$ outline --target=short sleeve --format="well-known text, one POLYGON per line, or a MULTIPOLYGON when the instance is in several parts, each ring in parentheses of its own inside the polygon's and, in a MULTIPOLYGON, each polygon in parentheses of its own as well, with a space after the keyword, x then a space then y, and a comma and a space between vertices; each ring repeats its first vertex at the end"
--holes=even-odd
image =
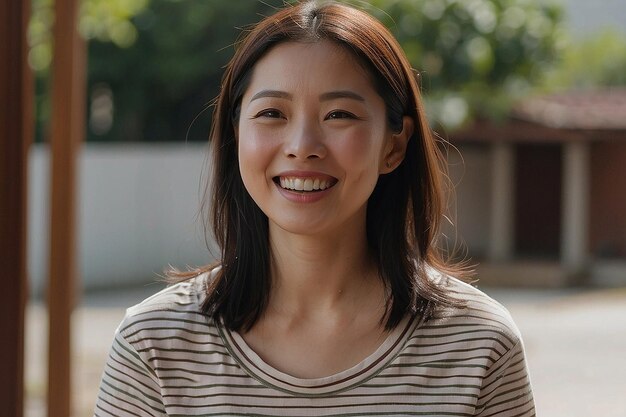
POLYGON ((504 355, 491 366, 483 380, 476 408, 476 416, 485 417, 497 416, 516 417, 530 417, 535 416, 535 405, 522 341, 518 340, 516 344, 504 355))
POLYGON ((94 413, 94 417, 112 416, 117 417, 157 417, 166 416, 165 410, 161 395, 161 391, 156 374, 141 357, 137 351, 122 335, 118 329, 109 354, 102 377, 94 413))

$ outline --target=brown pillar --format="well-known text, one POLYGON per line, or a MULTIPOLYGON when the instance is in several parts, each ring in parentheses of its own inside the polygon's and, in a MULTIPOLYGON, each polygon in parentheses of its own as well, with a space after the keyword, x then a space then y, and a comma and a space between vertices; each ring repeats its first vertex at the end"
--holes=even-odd
POLYGON ((75 302, 76 286, 76 177, 77 154, 84 135, 85 46, 77 32, 78 0, 55 0, 54 46, 52 72, 52 99, 51 144, 52 157, 51 166, 51 196, 50 263, 48 293, 49 322, 48 385, 48 417, 69 417, 71 410, 71 316, 75 302))
POLYGON ((9 417, 22 417, 24 395, 24 314, 27 290, 26 259, 27 191, 27 153, 32 137, 33 118, 32 113, 33 94, 32 77, 27 62, 26 28, 30 12, 30 1, 14 0, 5 0, 0 2, 0 86, 0 280, 2 287, 0 294, 0 332, 2 339, 0 346, 0 401, 1 415, 9 417))

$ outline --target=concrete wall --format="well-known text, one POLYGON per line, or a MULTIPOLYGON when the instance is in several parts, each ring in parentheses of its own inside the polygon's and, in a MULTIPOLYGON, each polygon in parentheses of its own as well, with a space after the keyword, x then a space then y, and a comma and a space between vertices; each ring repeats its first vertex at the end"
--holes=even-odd
MULTIPOLYGON (((187 265, 202 265, 212 260, 205 246, 201 222, 198 214, 203 172, 207 151, 206 144, 86 144, 79 155, 78 244, 79 267, 82 288, 86 290, 114 286, 139 285, 153 282, 168 264, 183 268, 187 265)), ((29 163, 29 271, 32 294, 39 295, 44 291, 47 274, 49 241, 49 154, 47 145, 36 145, 31 148, 29 163)))
POLYGON ((449 225, 444 225, 444 232, 452 240, 462 244, 472 258, 477 259, 484 258, 488 251, 490 231, 491 205, 491 170, 492 166, 491 153, 488 145, 478 144, 474 145, 458 145, 458 151, 450 150, 448 157, 450 178, 455 187, 455 191, 451 203, 451 212, 452 218, 456 225, 456 230, 449 225))
MULTIPOLYGON (((206 166, 207 146, 202 144, 90 144, 83 145, 79 158, 78 250, 81 284, 84 290, 148 284, 154 282, 169 264, 183 268, 187 265, 201 265, 213 260, 204 242, 203 227, 198 214, 206 166)), ((487 252, 489 232, 491 158, 487 148, 481 145, 460 147, 460 153, 450 151, 450 176, 456 187, 456 198, 451 203, 457 229, 445 224, 444 229, 452 244, 466 246, 471 256, 480 257, 487 252)), ((29 269, 32 295, 40 295, 45 291, 48 263, 49 235, 49 154, 47 145, 38 144, 31 148, 29 166, 29 269)))

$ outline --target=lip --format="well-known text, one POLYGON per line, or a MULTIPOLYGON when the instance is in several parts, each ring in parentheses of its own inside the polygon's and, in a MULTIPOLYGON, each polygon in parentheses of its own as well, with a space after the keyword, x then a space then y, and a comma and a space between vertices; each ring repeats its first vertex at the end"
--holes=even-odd
POLYGON ((279 173, 273 178, 280 177, 288 177, 305 178, 309 178, 313 177, 332 181, 336 182, 337 180, 336 178, 330 175, 321 172, 313 171, 309 171, 291 170, 289 171, 284 171, 279 173))
POLYGON ((292 170, 290 171, 284 171, 273 177, 274 183, 277 189, 284 197, 290 201, 298 203, 311 203, 319 201, 329 194, 338 181, 338 179, 330 175, 324 173, 313 171, 300 171, 292 170), (311 192, 290 190, 280 187, 279 177, 304 178, 314 178, 328 181, 332 184, 327 189, 311 192))

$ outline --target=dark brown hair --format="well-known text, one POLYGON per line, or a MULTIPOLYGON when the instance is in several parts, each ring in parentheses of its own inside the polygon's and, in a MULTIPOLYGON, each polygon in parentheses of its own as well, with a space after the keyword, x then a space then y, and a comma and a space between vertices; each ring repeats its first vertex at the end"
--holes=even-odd
MULTIPOLYGON (((213 125, 210 137, 213 155, 213 184, 205 198, 205 204, 210 197, 213 233, 221 251, 220 268, 210 283, 204 310, 232 330, 246 330, 252 327, 267 306, 271 284, 268 220, 245 189, 239 170, 235 130, 242 98, 247 88, 256 62, 275 45, 284 42, 315 42, 321 40, 334 42, 352 53, 371 76, 377 91, 385 101, 388 123, 393 131, 401 131, 403 115, 414 119, 415 129, 409 140, 404 160, 393 172, 380 176, 367 207, 367 236, 369 249, 377 262, 380 276, 386 286, 388 295, 387 312, 383 320, 387 328, 394 328, 406 314, 428 314, 434 304, 458 305, 461 301, 456 300, 428 276, 430 268, 459 275, 463 270, 445 262, 435 246, 444 212, 445 172, 443 161, 436 139, 426 120, 415 73, 393 35, 377 20, 365 12, 336 2, 305 1, 296 5, 288 6, 254 26, 240 44, 226 69, 214 112, 213 125)), ((213 265, 174 275, 180 278, 187 278, 210 270, 213 265)))

